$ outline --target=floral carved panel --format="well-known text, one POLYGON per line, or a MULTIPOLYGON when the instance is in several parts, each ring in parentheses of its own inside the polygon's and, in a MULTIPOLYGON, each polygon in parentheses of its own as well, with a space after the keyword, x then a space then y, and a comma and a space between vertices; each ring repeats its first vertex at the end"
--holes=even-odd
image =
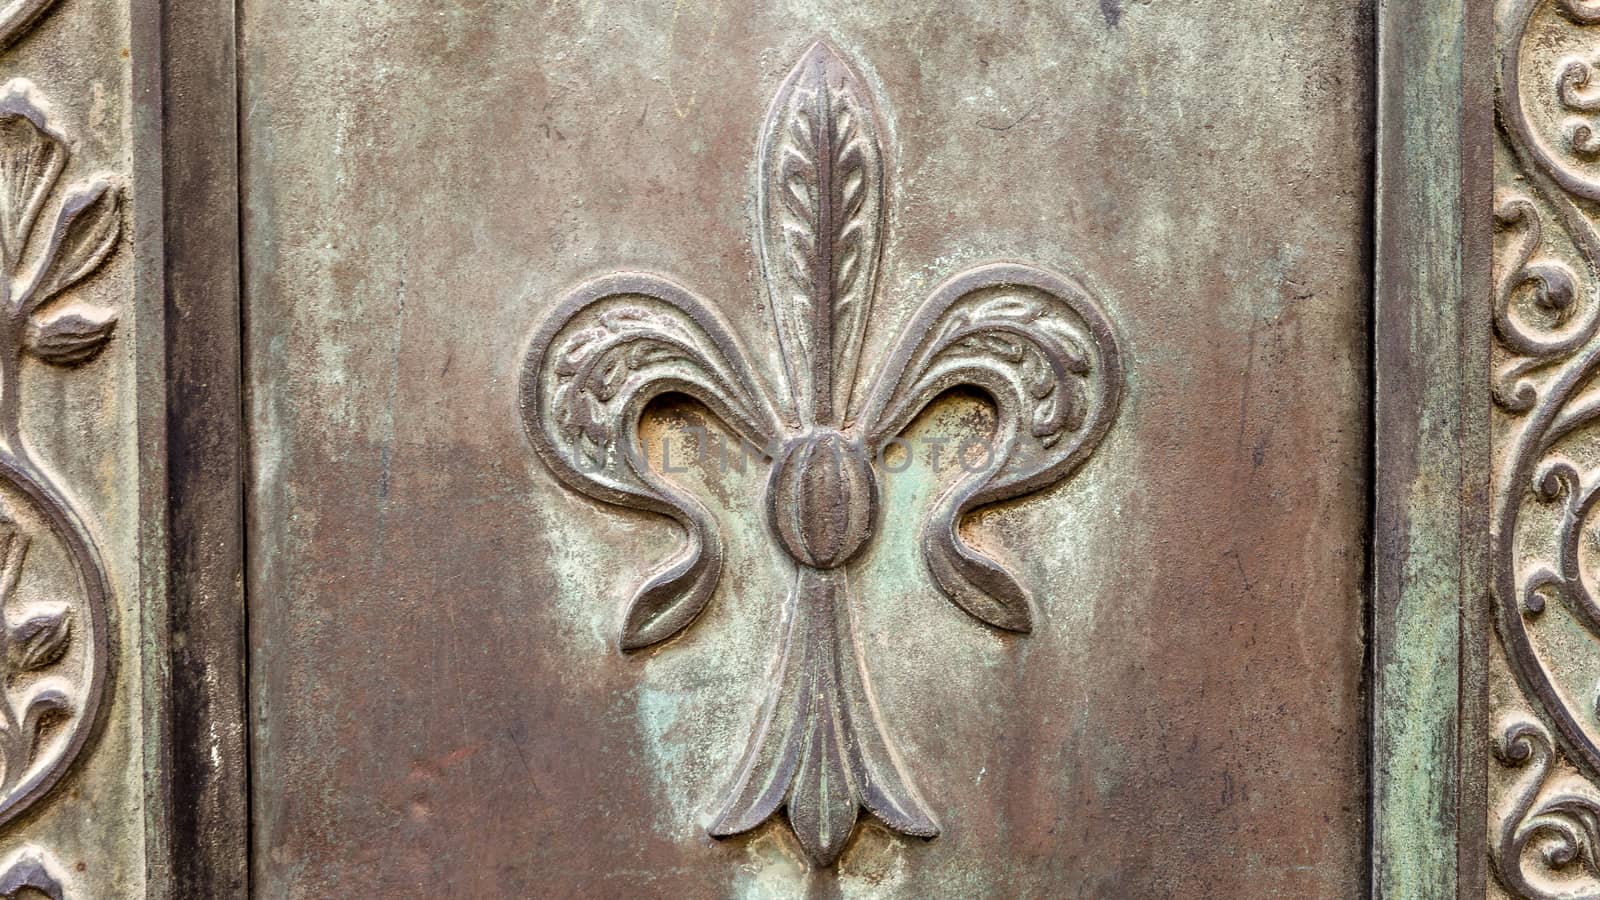
MULTIPOLYGON (((120 641, 116 633, 117 591, 88 498, 105 496, 103 485, 82 482, 79 456, 108 440, 66 425, 77 417, 62 411, 58 378, 99 378, 107 391, 126 355, 119 351, 110 366, 97 363, 116 342, 123 311, 101 276, 127 238, 127 176, 102 167, 103 147, 122 143, 118 134, 84 134, 79 101, 96 87, 59 81, 57 60, 30 39, 57 4, 54 0, 13 0, 0 7, 0 60, 8 78, 0 88, 0 835, 8 855, 0 870, 0 896, 62 898, 101 891, 133 889, 121 876, 108 876, 118 849, 105 845, 106 856, 76 865, 87 877, 71 878, 56 856, 85 853, 75 840, 59 841, 54 817, 42 828, 40 811, 60 799, 57 786, 79 767, 104 730, 120 641), (94 147, 88 162, 79 158, 85 144, 94 147), (60 398, 41 402, 41 388, 60 398), (42 406, 55 406, 55 414, 40 416, 42 406)), ((105 10, 83 11, 99 18, 77 23, 83 35, 99 29, 105 10)), ((120 67, 114 46, 105 61, 120 67)), ((116 552, 128 545, 118 534, 116 552)))
POLYGON ((718 838, 748 832, 782 810, 806 855, 818 867, 836 862, 864 809, 895 833, 932 839, 940 830, 899 755, 873 695, 853 605, 873 600, 852 594, 850 566, 879 529, 883 450, 937 397, 956 388, 974 388, 992 401, 998 418, 985 461, 949 488, 922 529, 922 555, 931 578, 952 602, 992 628, 1025 633, 1034 625, 1030 593, 1003 563, 963 539, 960 522, 976 508, 1034 492, 1066 478, 1086 460, 1116 419, 1125 366, 1110 322, 1099 303, 1073 279, 1023 263, 994 263, 956 273, 934 290, 881 361, 860 359, 886 241, 885 133, 871 93, 846 59, 823 41, 804 52, 770 105, 758 150, 757 249, 783 366, 763 373, 715 306, 663 277, 627 271, 577 286, 533 336, 522 383, 522 410, 530 439, 544 462, 567 486, 609 503, 663 514, 681 526, 687 541, 628 600, 619 642, 625 652, 650 647, 690 627, 713 596, 724 565, 720 530, 704 506, 647 464, 638 427, 647 404, 666 394, 686 395, 704 404, 743 439, 770 452, 771 468, 763 502, 774 545, 794 566, 780 648, 737 773, 709 830, 718 838))

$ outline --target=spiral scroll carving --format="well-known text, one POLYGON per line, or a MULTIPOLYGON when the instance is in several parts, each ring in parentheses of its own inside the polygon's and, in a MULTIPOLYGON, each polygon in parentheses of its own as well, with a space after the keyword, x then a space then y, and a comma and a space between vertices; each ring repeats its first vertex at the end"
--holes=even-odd
POLYGON ((1495 336, 1491 388, 1495 409, 1495 465, 1491 535, 1496 623, 1503 655, 1522 701, 1536 714, 1504 726, 1491 748, 1509 795, 1494 800, 1492 860, 1499 884, 1519 898, 1600 897, 1600 802, 1557 785, 1563 767, 1591 783, 1600 782, 1600 665, 1600 602, 1596 599, 1595 513, 1600 504, 1600 446, 1594 426, 1600 414, 1600 233, 1595 225, 1600 209, 1600 85, 1596 82, 1600 29, 1600 4, 1575 0, 1511 0, 1503 10, 1496 103, 1499 139, 1494 220, 1496 226, 1492 315, 1495 336))

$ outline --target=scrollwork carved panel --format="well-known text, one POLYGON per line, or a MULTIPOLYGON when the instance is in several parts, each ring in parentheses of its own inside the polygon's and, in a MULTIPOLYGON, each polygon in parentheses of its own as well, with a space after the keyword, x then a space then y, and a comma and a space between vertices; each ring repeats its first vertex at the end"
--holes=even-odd
POLYGON ((1591 85, 1600 39, 1600 7, 1575 0, 1518 0, 1498 6, 1497 150, 1492 318, 1495 340, 1490 386, 1494 404, 1495 465, 1491 533, 1495 618, 1499 640, 1491 668, 1493 742, 1490 771, 1490 859, 1498 885, 1515 896, 1532 898, 1592 896, 1600 892, 1600 799, 1600 612, 1595 593, 1595 506, 1600 497, 1600 436, 1595 427, 1600 411, 1600 268, 1600 164, 1592 117, 1599 107, 1591 85))

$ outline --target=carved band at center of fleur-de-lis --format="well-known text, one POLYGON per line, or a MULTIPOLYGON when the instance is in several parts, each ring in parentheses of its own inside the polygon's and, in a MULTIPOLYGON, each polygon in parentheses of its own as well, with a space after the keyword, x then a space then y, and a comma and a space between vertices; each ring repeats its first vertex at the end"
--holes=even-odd
POLYGON ((907 773, 879 716, 856 636, 847 566, 873 537, 877 522, 881 451, 936 397, 958 387, 986 393, 997 411, 988 460, 945 492, 923 531, 923 555, 940 590, 973 616, 997 628, 1026 633, 1033 625, 1030 596, 1000 562, 964 542, 959 523, 974 508, 1030 493, 1063 479, 1087 458, 1115 419, 1124 376, 1112 325, 1093 298, 1073 280, 1032 266, 1010 263, 984 265, 955 275, 936 289, 903 332, 865 391, 858 391, 858 366, 884 242, 887 197, 882 132, 869 91, 838 52, 821 41, 810 48, 781 86, 769 112, 759 152, 759 252, 784 365, 776 390, 756 374, 750 357, 716 309, 665 278, 630 272, 603 277, 577 287, 535 334, 527 360, 520 402, 528 433, 542 460, 569 486, 603 501, 667 515, 682 525, 688 544, 633 595, 626 609, 620 646, 633 651, 667 639, 693 622, 714 592, 723 557, 717 525, 704 505, 651 468, 640 451, 638 429, 646 405, 665 394, 686 395, 704 404, 745 440, 776 449, 766 492, 766 514, 777 542, 796 565, 779 654, 763 708, 711 833, 726 837, 753 829, 782 808, 809 859, 824 867, 838 859, 863 807, 894 832, 932 838, 939 830, 907 773))

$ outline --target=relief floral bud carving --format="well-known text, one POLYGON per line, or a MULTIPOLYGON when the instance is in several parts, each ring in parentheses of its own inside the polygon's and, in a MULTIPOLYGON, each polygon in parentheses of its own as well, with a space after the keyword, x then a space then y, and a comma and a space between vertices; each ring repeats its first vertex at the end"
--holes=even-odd
POLYGON ((676 635, 697 617, 715 590, 724 555, 716 523, 702 504, 645 463, 637 430, 646 404, 667 393, 701 401, 743 438, 761 447, 778 447, 763 502, 774 540, 796 567, 778 656, 765 703, 710 833, 725 837, 753 829, 783 808, 801 847, 817 866, 831 865, 841 853, 863 808, 896 833, 932 838, 939 830, 895 750, 874 699, 857 635, 848 565, 875 536, 882 451, 938 395, 966 386, 988 395, 997 413, 989 460, 947 490, 921 534, 924 560, 942 592, 975 618, 1006 631, 1028 632, 1034 621, 1029 593, 999 561, 964 541, 959 523, 978 507, 1034 492, 1067 477, 1092 453, 1115 419, 1123 380, 1122 362, 1110 322, 1089 293, 1068 277, 1019 263, 988 264, 959 273, 935 289, 867 380, 860 366, 866 322, 875 294, 888 210, 882 129, 869 91, 840 53, 821 41, 810 48, 781 85, 768 113, 759 150, 758 246, 783 367, 769 386, 717 309, 664 277, 630 272, 603 277, 575 288, 534 335, 523 378, 521 403, 528 434, 541 459, 569 487, 604 501, 671 517, 685 531, 687 545, 639 588, 627 605, 620 644, 625 651, 647 647, 676 635))
POLYGON ((50 790, 71 766, 92 732, 105 690, 109 665, 108 580, 100 554, 77 509, 46 467, 38 462, 23 434, 20 383, 27 359, 68 370, 93 360, 114 336, 116 312, 72 301, 73 289, 98 270, 121 242, 122 189, 108 178, 94 177, 57 190, 72 151, 31 82, 19 78, 0 87, 0 824, 16 818, 50 790), (48 563, 30 567, 30 559, 42 554, 48 563))

